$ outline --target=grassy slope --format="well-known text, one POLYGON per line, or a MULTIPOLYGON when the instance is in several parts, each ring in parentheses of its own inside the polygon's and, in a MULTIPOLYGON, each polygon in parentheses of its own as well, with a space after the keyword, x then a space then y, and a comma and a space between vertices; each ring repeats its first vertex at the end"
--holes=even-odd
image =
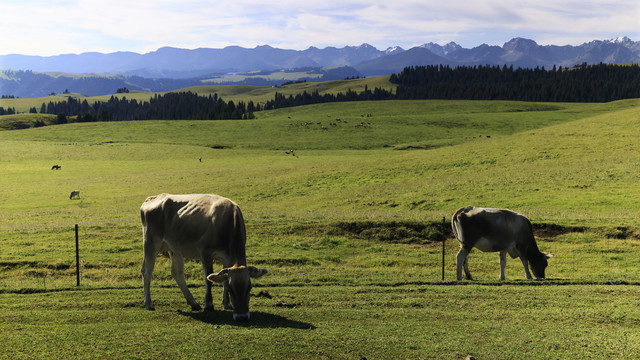
MULTIPOLYGON (((470 353, 479 358, 518 358, 525 347, 532 358, 569 357, 605 358, 638 354, 637 286, 603 286, 608 281, 636 281, 640 278, 639 243, 631 234, 638 228, 637 175, 638 99, 606 104, 549 104, 440 101, 328 104, 258 114, 259 120, 231 122, 138 122, 114 124, 74 124, 0 133, 0 265, 1 308, 6 310, 3 333, 11 334, 3 348, 8 358, 41 343, 42 354, 88 357, 97 354, 62 340, 84 329, 79 341, 95 344, 97 353, 127 357, 180 354, 244 357, 357 357, 462 358, 470 353), (158 261, 154 291, 159 311, 152 315, 142 310, 139 270, 141 249, 138 207, 147 195, 162 192, 216 192, 240 202, 247 220, 250 263, 270 268, 270 275, 255 282, 275 299, 254 298, 252 308, 257 315, 249 327, 229 323, 229 312, 209 314, 190 313, 170 278, 167 261, 158 261), (589 226, 593 231, 539 236, 539 247, 556 255, 549 266, 547 286, 523 286, 523 273, 518 260, 508 260, 507 279, 516 280, 499 288, 493 286, 498 273, 497 255, 474 252, 469 261, 478 285, 458 286, 440 285, 440 244, 412 245, 388 243, 377 233, 356 237, 336 230, 336 221, 438 221, 467 204, 508 207, 525 213, 536 223, 589 226), (28 295, 11 294, 18 290, 68 289, 73 283, 72 224, 81 223, 84 291, 57 291, 28 295), (82 201, 68 201, 69 190, 82 189, 82 201), (276 299, 297 304, 293 309, 274 307, 276 299), (144 343, 137 342, 140 325, 147 329, 144 343), (217 334, 218 343, 201 336, 203 331, 217 334), (63 165, 61 172, 48 170, 54 162, 63 165), (293 147, 300 158, 283 153, 293 147), (465 334, 493 334, 492 339, 465 334), (398 151, 402 148, 430 148, 426 150, 398 151), (340 117, 341 126, 326 126, 340 117), (372 125, 355 127, 363 121, 372 125)), ((198 299, 202 292, 199 264, 190 263, 186 270, 198 299)), ((454 279, 455 242, 447 241, 446 278, 454 279)))

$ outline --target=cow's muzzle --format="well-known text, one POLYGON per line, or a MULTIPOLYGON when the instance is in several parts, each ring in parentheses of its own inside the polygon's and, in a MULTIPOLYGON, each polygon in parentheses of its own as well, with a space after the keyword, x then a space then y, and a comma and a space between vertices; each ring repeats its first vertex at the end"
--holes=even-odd
POLYGON ((234 313, 233 315, 233 319, 236 321, 248 321, 250 318, 250 314, 251 313, 247 312, 242 314, 234 313))

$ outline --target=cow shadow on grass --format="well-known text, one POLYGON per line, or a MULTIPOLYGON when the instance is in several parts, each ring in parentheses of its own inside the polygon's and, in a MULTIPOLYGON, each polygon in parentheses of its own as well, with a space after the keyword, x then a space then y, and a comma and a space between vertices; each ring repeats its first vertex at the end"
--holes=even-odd
POLYGON ((317 328, 314 325, 309 323, 293 320, 277 315, 256 311, 252 311, 250 320, 245 322, 238 322, 233 320, 232 312, 228 311, 221 311, 215 310, 213 311, 185 312, 179 311, 178 314, 212 325, 234 325, 244 327, 271 328, 281 328, 304 329, 313 330, 317 328))

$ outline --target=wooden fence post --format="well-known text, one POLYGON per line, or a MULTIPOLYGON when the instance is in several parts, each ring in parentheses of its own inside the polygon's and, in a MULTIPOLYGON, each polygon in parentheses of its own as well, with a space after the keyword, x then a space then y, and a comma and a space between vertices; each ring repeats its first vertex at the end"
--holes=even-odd
POLYGON ((445 229, 445 218, 443 215, 442 226, 442 233, 443 237, 442 244, 442 281, 446 280, 445 279, 445 244, 446 240, 445 229))
POLYGON ((79 253, 79 241, 78 228, 78 224, 75 224, 75 235, 76 255, 76 275, 77 285, 79 288, 80 284, 80 274, 79 253))

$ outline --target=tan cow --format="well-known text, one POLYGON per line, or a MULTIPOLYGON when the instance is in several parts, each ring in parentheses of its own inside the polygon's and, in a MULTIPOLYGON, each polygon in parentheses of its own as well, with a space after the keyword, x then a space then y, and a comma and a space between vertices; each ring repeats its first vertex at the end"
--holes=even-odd
POLYGON ((213 310, 211 282, 223 283, 223 304, 225 309, 230 308, 229 295, 233 306, 234 320, 249 320, 249 304, 251 284, 250 277, 256 278, 266 274, 267 270, 246 266, 245 244, 246 240, 245 225, 239 206, 227 198, 215 195, 181 195, 162 194, 147 198, 140 208, 143 231, 144 258, 141 270, 143 278, 145 307, 150 310, 154 310, 150 294, 150 284, 156 258, 158 253, 168 254, 171 260, 171 269, 172 275, 192 309, 197 310, 202 309, 187 287, 184 271, 184 258, 201 260, 206 281, 205 310, 213 310), (213 275, 213 265, 214 259, 223 264, 223 270, 213 275))
POLYGON ((545 278, 545 269, 548 265, 547 259, 553 255, 540 252, 535 241, 530 221, 522 215, 512 211, 501 209, 479 208, 470 206, 458 209, 452 218, 452 231, 460 243, 460 249, 457 255, 457 280, 462 280, 462 267, 468 280, 472 279, 468 266, 468 255, 473 247, 485 252, 500 252, 500 280, 505 280, 506 253, 513 258, 519 257, 524 267, 527 279, 532 279, 529 269, 530 266, 535 278, 545 278))

